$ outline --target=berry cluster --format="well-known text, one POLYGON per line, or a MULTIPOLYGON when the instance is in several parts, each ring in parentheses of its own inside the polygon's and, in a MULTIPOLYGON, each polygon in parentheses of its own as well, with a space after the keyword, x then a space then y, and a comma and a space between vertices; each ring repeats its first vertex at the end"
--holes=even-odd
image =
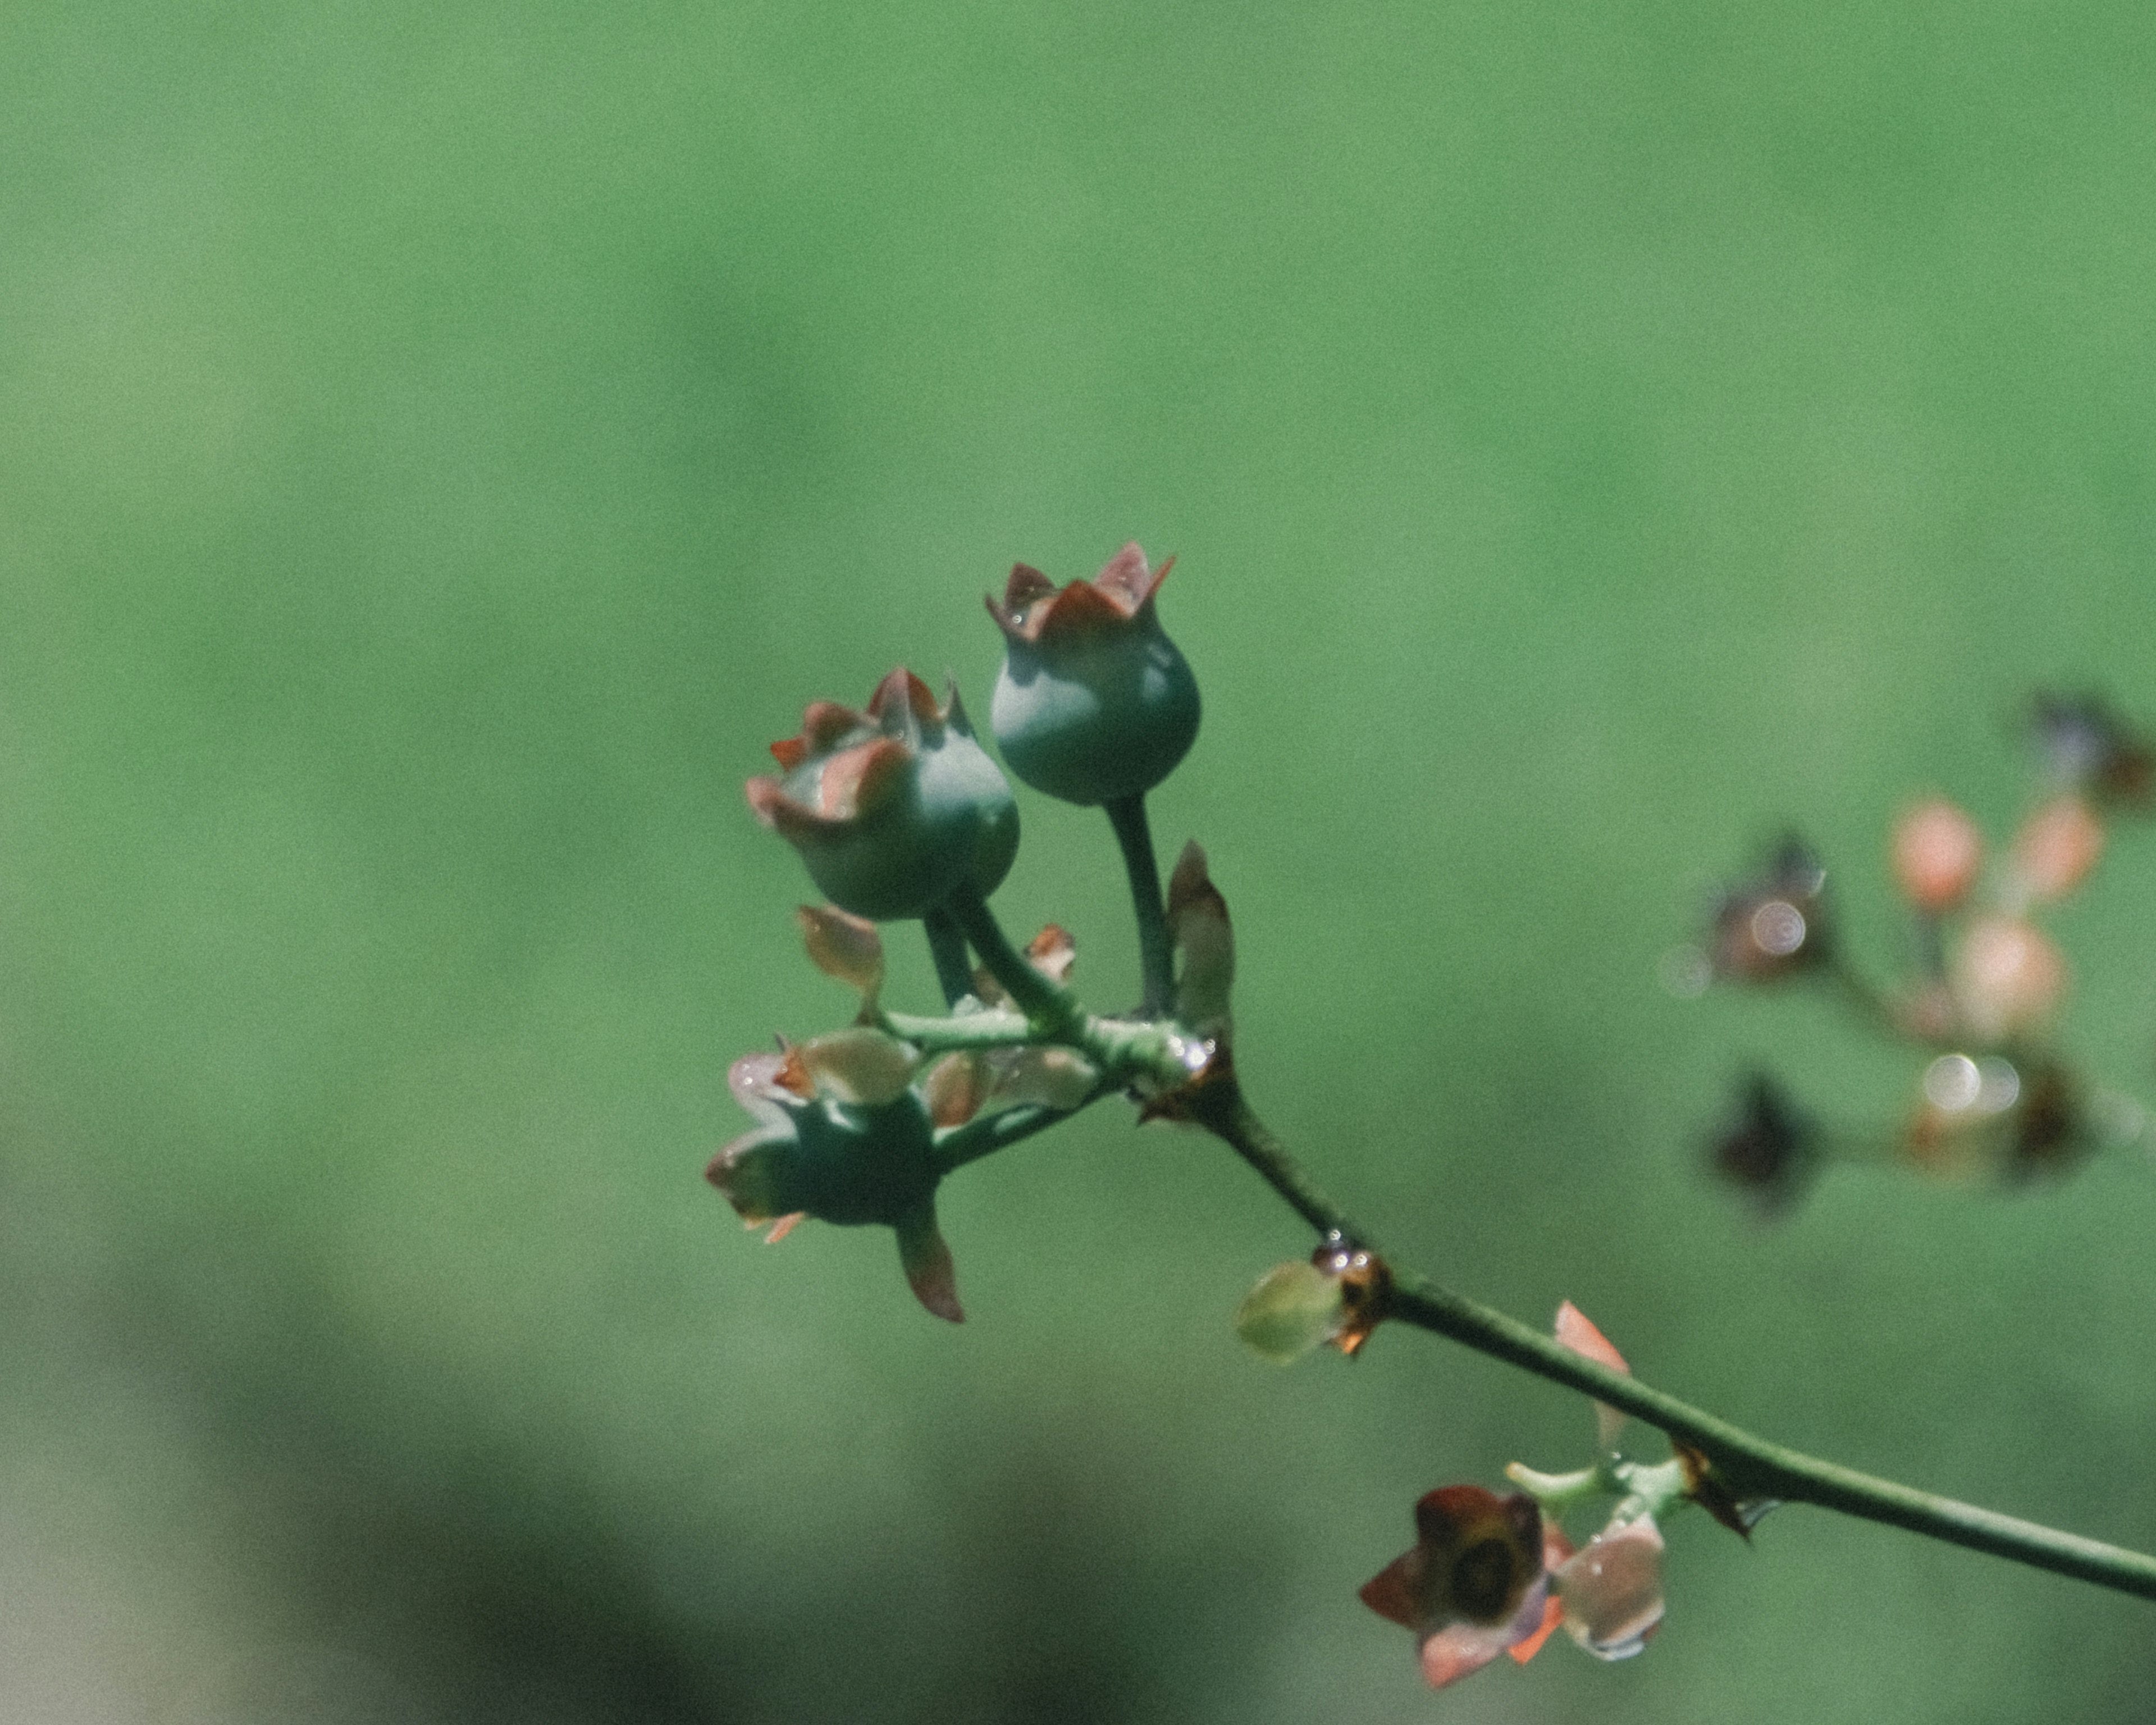
MULTIPOLYGON (((2014 1178, 2061 1168, 2106 1142, 2133 1141, 2143 1132, 2139 1109, 2119 1094, 2092 1088, 2054 1045, 2051 1032, 2070 982, 2069 965, 2041 918, 2087 882, 2105 848, 2109 817, 2148 809, 2156 783, 2156 754, 2097 699, 2043 695, 2032 704, 2032 725, 2047 783, 2005 847, 1991 858, 1978 824, 1953 802, 1933 795, 1908 806, 1892 827, 1888 850, 1893 878, 1912 916, 1913 962, 1891 987, 1878 988, 1855 963, 1833 916, 1825 870, 1801 841, 1785 840, 1758 875, 1721 895, 1703 947, 1680 956, 1673 974, 1684 993, 1713 981, 1756 988, 1811 981, 1829 988, 1874 1030, 1921 1054, 1908 1115, 1883 1143, 1891 1154, 1929 1173, 2014 1178)), ((1880 1140, 1823 1130, 1771 1076, 1756 1072, 1741 1081, 1732 1122, 1712 1147, 1712 1167, 1772 1210, 1786 1206, 1828 1157, 1871 1158, 1880 1140)))

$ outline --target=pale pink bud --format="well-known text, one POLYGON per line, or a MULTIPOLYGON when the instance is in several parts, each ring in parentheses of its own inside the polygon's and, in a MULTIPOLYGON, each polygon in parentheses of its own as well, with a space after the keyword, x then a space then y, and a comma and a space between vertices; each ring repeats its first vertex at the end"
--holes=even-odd
POLYGON ((1554 1572, 1554 1586, 1563 1609, 1564 1627, 1580 1646, 1600 1659, 1619 1660, 1637 1654, 1660 1625, 1664 1611, 1661 1567, 1665 1543, 1651 1515, 1606 1528, 1554 1572))
MULTIPOLYGON (((1594 1323, 1568 1300, 1560 1305, 1553 1327, 1554 1338, 1568 1349, 1617 1372, 1630 1374, 1629 1364, 1594 1323)), ((1599 1444, 1604 1450, 1613 1449, 1627 1417, 1619 1410, 1599 1401, 1594 1404, 1599 1444)))
POLYGON ((1953 802, 1936 798, 1922 802, 1906 811, 1897 822, 1892 832, 1892 858, 1895 877, 1903 894, 1917 909, 1935 913, 1950 909, 1964 897, 1977 879, 1982 860, 1982 839, 1973 820, 1953 802))
POLYGON ((2069 792, 2045 803, 2029 816, 2014 839, 2012 855, 2015 876, 2030 898, 2039 902, 2058 899, 2071 892, 2087 877, 2102 855, 2106 833, 2100 819, 2082 797, 2069 792))
POLYGON ((1979 918, 1967 929, 1953 963, 1953 987, 1958 1005, 1970 1030, 1982 1040, 1996 1043, 2036 1029, 2056 1009, 2068 982, 2066 963, 2051 940, 2025 918, 1993 915, 1979 918))

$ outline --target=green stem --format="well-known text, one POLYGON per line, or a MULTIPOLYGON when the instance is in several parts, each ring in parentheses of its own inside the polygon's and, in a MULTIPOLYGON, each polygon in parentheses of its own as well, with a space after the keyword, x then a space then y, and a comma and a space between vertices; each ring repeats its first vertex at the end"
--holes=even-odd
POLYGON ((1173 947, 1164 911, 1162 887, 1142 792, 1109 800, 1103 805, 1120 845, 1132 893, 1140 945, 1143 992, 1138 1015, 1148 1018, 1162 1017, 1170 1011, 1173 999, 1173 947))
MULTIPOLYGON (((1635 1378, 1595 1363, 1508 1316, 1394 1266, 1386 1316, 1432 1332, 1617 1408, 1705 1454, 1732 1497, 1812 1504, 2156 1600, 2156 1558, 1850 1470, 1767 1440, 1635 1378)), ((983 1014, 977 1029, 966 1019, 888 1021, 910 1040, 924 1040, 942 1027, 962 1046, 1008 1045, 1023 1040, 1059 1042, 1086 1051, 1103 1071, 1096 1097, 1138 1074, 1165 1087, 1185 1075, 1177 1040, 1162 1027, 1090 1017, 1070 992, 1042 974, 1011 947, 983 902, 973 896, 952 903, 952 915, 985 963, 1029 1015, 1023 1029, 1011 1014, 983 1014)), ((1181 1114, 1225 1141, 1320 1235, 1337 1232, 1368 1248, 1373 1239, 1312 1180, 1249 1106, 1224 1050, 1182 1091, 1181 1114)), ((946 1171, 1041 1132, 1069 1117, 1067 1111, 1027 1105, 947 1133, 937 1146, 946 1171)))
POLYGON ((1041 1040, 1073 1041, 1083 1028, 1086 1014, 1070 992, 1044 974, 1009 942, 987 903, 969 885, 957 891, 946 903, 950 914, 988 968, 1033 1024, 1041 1040))
MULTIPOLYGON (((1575 1353, 1539 1330, 1394 1266, 1388 1316, 1440 1334, 1621 1409, 1706 1454, 1734 1496, 1810 1503, 2156 1600, 2156 1558, 1857 1472, 1768 1441, 1650 1386, 1575 1353)), ((1337 1230, 1368 1247, 1370 1238, 1316 1187, 1247 1106, 1231 1076, 1200 1088, 1224 1091, 1219 1100, 1191 1113, 1242 1155, 1320 1233, 1337 1230)))
POLYGON ((963 932, 948 911, 938 906, 926 912, 921 920, 946 1004, 955 1009, 960 1001, 973 993, 973 980, 963 932))
POLYGON ((1933 1040, 1917 1036, 1897 1010, 1891 1000, 1856 968, 1836 947, 1829 957, 1822 974, 1859 1016, 1891 1039, 1932 1045, 1933 1040))
POLYGON ((880 1027, 890 1034, 916 1045, 925 1054, 1021 1046, 1035 1040, 1029 1021, 1013 1012, 989 1010, 950 1018, 924 1017, 886 1012, 880 1016, 880 1027))
POLYGON ((1103 1084, 1072 1109, 1056 1109, 1037 1104, 1021 1105, 978 1118, 938 1136, 935 1154, 939 1170, 945 1173, 1045 1131, 1068 1119, 1111 1092, 1114 1086, 1103 1084))

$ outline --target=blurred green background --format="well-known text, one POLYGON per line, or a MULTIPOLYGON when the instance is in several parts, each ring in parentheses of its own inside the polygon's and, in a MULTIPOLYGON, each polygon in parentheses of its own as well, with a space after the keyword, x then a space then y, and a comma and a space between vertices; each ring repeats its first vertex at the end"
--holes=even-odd
MULTIPOLYGON (((807 883, 738 792, 812 696, 860 701, 893 663, 955 672, 983 710, 998 645, 978 600, 1015 558, 1086 574, 1128 536, 1180 557, 1163 612, 1205 684, 1206 732, 1154 809, 1164 848, 1202 836, 1241 933, 1240 1058, 1255 1101, 1402 1258, 1532 1319, 1574 1297, 1654 1381, 1835 1459, 2133 1544, 2155 1545, 2153 1171, 2127 1158, 2016 1197, 1845 1171, 1768 1231, 1698 1173, 1732 1072, 1768 1058, 1830 1116, 1889 1118, 1913 1074, 1804 1001, 1670 998, 1656 960, 1785 820, 1813 835, 1874 961, 1900 953, 1881 835, 1907 794, 1943 788, 1999 826, 2024 794, 2015 705, 2039 681, 2093 685, 2154 711, 2156 18, 2124 3, 1510 4, 899 8, 27 3, 0 23, 0 1713, 48 1722, 1481 1720, 2142 1720, 2153 1670, 2149 1607, 1869 1526, 1793 1510, 1745 1548, 1696 1517, 1672 1527, 1667 1626, 1644 1659, 1602 1668, 1564 1646, 1435 1698, 1354 1588, 1403 1547, 1419 1491, 1582 1450, 1576 1399, 1413 1332, 1281 1373, 1239 1349, 1227 1318, 1251 1277, 1308 1242, 1226 1153, 1105 1109, 955 1180, 942 1205, 972 1321, 954 1332, 912 1306, 885 1236, 813 1226, 766 1251, 699 1177, 737 1130, 726 1062, 850 1009, 802 958, 788 914, 807 883)), ((2146 1088, 2156 1020, 2156 833, 2133 833, 2060 926, 2079 973, 2066 1034, 2115 1081, 2146 1088)), ((1090 992, 1121 1004, 1136 961, 1105 824, 1032 798, 1005 918, 1072 927, 1090 992)))

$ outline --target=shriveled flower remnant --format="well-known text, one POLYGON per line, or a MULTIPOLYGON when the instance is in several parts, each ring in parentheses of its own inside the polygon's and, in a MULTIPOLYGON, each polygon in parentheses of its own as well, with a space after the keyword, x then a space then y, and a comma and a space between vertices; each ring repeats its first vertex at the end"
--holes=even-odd
MULTIPOLYGON (((1616 1409, 1596 1404, 1596 1453, 1589 1466, 1568 1474, 1544 1474, 1516 1463, 1507 1472, 1521 1490, 1502 1499, 1476 1484, 1455 1484, 1429 1491, 1415 1506, 1416 1543, 1364 1584, 1360 1597, 1373 1611, 1415 1634, 1423 1676, 1434 1688, 1444 1686, 1483 1667, 1503 1652, 1525 1665, 1560 1626, 1581 1649, 1603 1660, 1621 1660, 1638 1654, 1661 1627, 1664 1612, 1661 1519, 1687 1502, 1698 1502, 1744 1536, 1768 1505, 1737 1503, 1704 1455, 1685 1450, 1654 1466, 1629 1459, 1620 1445, 1626 1424, 1616 1409), (1563 1526, 1563 1516, 1595 1500, 1615 1499, 1606 1522, 1576 1548, 1563 1526)), ((1630 1373, 1621 1356, 1578 1309, 1567 1301, 1559 1310, 1554 1332, 1562 1344, 1613 1373, 1630 1373)))
POLYGON ((2145 1125, 2138 1106, 2087 1082, 2052 1044, 2053 1027, 2070 988, 2070 966, 2041 919, 2090 879, 2117 815, 2146 811, 2156 786, 2156 753, 2097 699, 2046 694, 2033 701, 2031 721, 2045 783, 2006 845, 1991 851, 1977 822, 1957 803, 1933 793, 1908 804, 1892 827, 1887 848, 1892 877, 1910 913, 1909 961, 1897 981, 1882 985, 1864 972, 1835 930, 1825 873, 1798 840, 1785 840, 1758 877, 1721 896, 1702 952, 1674 968, 1750 988, 1804 983, 1826 991, 1874 1031, 1922 1056, 1912 1066, 1910 1105, 1900 1127, 1889 1133, 1830 1132, 1816 1125, 1772 1076, 1754 1072, 1741 1081, 1731 1125, 1712 1144, 1709 1166, 1771 1213, 1785 1210, 1824 1162, 1889 1158, 1938 1176, 2013 1180, 2069 1167, 2092 1149, 2141 1138, 2145 1125))

